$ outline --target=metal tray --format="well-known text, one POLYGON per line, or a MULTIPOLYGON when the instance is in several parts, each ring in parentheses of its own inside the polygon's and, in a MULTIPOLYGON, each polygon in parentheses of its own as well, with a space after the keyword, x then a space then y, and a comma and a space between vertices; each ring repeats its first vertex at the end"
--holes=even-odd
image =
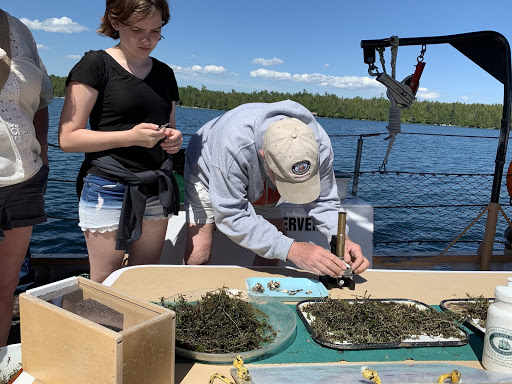
MULTIPOLYGON (((456 310, 457 305, 461 303, 467 303, 476 300, 468 298, 463 299, 447 299, 440 302, 440 308, 444 311, 450 311, 460 313, 460 312, 456 310)), ((478 334, 483 337, 485 334, 486 328, 479 325, 479 319, 476 319, 469 317, 464 321, 464 325, 471 329, 474 333, 478 334)), ((490 302, 491 304, 494 300, 494 298, 484 298, 490 302)))
MULTIPOLYGON (((448 338, 421 336, 416 339, 407 339, 400 342, 392 343, 378 343, 356 344, 345 342, 335 343, 315 336, 311 327, 310 322, 307 318, 307 312, 304 311, 305 305, 325 302, 325 300, 305 300, 296 304, 296 309, 299 317, 303 322, 310 335, 314 341, 329 348, 343 350, 358 350, 371 349, 413 347, 428 347, 451 346, 461 346, 469 343, 469 336, 467 332, 460 328, 460 333, 461 337, 459 339, 453 338, 448 338)), ((419 308, 431 308, 426 304, 415 300, 403 299, 367 299, 371 301, 392 302, 413 305, 419 308)), ((345 300, 352 303, 356 300, 345 300)))
POLYGON ((246 283, 247 291, 252 292, 252 289, 258 282, 263 286, 264 290, 263 294, 267 295, 276 299, 276 300, 288 302, 296 302, 309 299, 324 298, 329 296, 329 293, 323 284, 317 280, 306 278, 284 278, 274 277, 272 278, 257 277, 246 279, 246 283), (279 282, 280 284, 279 290, 271 290, 266 286, 270 281, 279 282), (293 295, 289 293, 299 290, 301 290, 293 295), (310 291, 312 293, 306 293, 310 291))

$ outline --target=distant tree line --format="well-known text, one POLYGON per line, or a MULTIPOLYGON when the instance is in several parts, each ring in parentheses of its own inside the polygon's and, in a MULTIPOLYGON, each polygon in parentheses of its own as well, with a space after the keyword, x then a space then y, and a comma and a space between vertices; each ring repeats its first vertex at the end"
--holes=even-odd
MULTIPOLYGON (((286 93, 263 91, 248 93, 233 90, 229 92, 208 90, 204 85, 201 89, 190 86, 179 88, 181 106, 221 110, 230 110, 244 103, 257 102, 270 103, 289 99, 300 103, 320 117, 338 118, 377 121, 388 121, 390 101, 384 97, 365 99, 360 97, 350 98, 339 97, 332 94, 313 94, 306 91, 295 93, 286 93)), ((444 103, 433 101, 416 101, 408 108, 402 110, 401 119, 403 123, 438 125, 449 125, 465 127, 492 128, 499 128, 503 109, 501 104, 486 104, 444 103)), ((50 75, 56 97, 64 97, 66 90, 65 82, 66 78, 50 75)))
POLYGON ((61 77, 53 75, 49 75, 51 81, 53 86, 54 96, 57 97, 64 97, 66 93, 66 84, 65 86, 66 77, 61 77))

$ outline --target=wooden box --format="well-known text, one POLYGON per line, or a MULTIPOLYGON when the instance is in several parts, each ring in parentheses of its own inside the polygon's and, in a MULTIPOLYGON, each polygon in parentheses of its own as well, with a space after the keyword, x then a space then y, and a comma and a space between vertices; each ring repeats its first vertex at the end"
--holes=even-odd
POLYGON ((20 308, 22 356, 22 366, 24 371, 46 384, 104 384, 163 384, 174 383, 175 339, 175 313, 163 307, 139 299, 81 277, 74 277, 27 291, 19 296, 20 308))

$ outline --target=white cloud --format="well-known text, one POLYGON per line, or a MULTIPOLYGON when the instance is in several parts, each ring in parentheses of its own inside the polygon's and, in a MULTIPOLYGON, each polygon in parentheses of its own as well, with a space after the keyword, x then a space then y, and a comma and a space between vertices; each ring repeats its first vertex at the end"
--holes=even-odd
POLYGON ((81 59, 82 56, 78 55, 66 55, 65 57, 69 59, 72 59, 77 60, 81 59))
POLYGON ((267 70, 261 68, 254 71, 251 71, 249 75, 252 77, 261 78, 273 79, 284 80, 291 80, 291 74, 286 72, 280 72, 271 70, 267 70))
POLYGON ((461 99, 465 101, 469 100, 470 98, 467 96, 461 96, 461 99))
POLYGON ((19 18, 29 29, 34 30, 40 30, 48 32, 52 32, 65 33, 69 34, 82 32, 88 30, 88 28, 77 23, 72 21, 69 17, 62 17, 60 18, 53 18, 47 19, 43 21, 35 20, 29 20, 25 18, 19 18))
POLYGON ((48 49, 50 48, 42 44, 37 44, 37 49, 39 50, 44 49, 48 49))
POLYGON ((250 77, 260 78, 280 80, 284 80, 301 83, 315 84, 327 87, 331 87, 343 89, 358 89, 370 87, 377 88, 383 88, 383 85, 376 81, 375 79, 367 77, 345 76, 330 76, 317 73, 311 74, 291 74, 287 72, 279 72, 261 68, 250 72, 250 77))
POLYGON ((219 75, 223 74, 227 72, 223 66, 209 65, 203 67, 199 65, 194 65, 191 67, 184 67, 172 65, 171 66, 176 73, 193 74, 193 75, 200 74, 210 74, 219 75))
POLYGON ((431 100, 433 99, 437 99, 441 96, 440 93, 433 91, 428 90, 428 89, 423 87, 419 87, 416 96, 418 98, 431 100))
POLYGON ((222 66, 208 65, 204 67, 204 72, 206 73, 221 74, 226 72, 226 69, 222 66))
POLYGON ((323 67, 324 69, 330 66, 330 64, 327 64, 327 63, 323 65, 323 67))
POLYGON ((282 64, 284 63, 284 61, 275 57, 273 59, 255 58, 252 61, 253 64, 257 64, 265 66, 270 66, 282 64))

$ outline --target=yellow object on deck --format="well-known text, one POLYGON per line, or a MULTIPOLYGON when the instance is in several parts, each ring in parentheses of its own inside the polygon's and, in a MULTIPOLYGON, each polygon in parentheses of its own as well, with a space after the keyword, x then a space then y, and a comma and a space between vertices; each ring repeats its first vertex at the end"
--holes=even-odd
POLYGON ((449 382, 454 383, 459 383, 459 382, 461 378, 461 374, 458 370, 454 370, 450 373, 447 373, 440 376, 438 379, 437 383, 445 383, 445 380, 450 379, 451 381, 449 382))
MULTIPOLYGON (((233 363, 233 367, 237 368, 237 376, 241 379, 247 381, 251 380, 251 377, 249 371, 245 366, 244 368, 244 362, 243 358, 239 355, 234 359, 233 363)), ((209 384, 213 384, 213 381, 217 378, 223 381, 228 384, 235 384, 225 376, 221 374, 217 373, 215 374, 214 374, 210 377, 209 384)))
POLYGON ((217 378, 221 380, 227 384, 235 384, 225 376, 221 374, 217 373, 215 373, 210 377, 209 384, 213 384, 214 380, 217 378))
POLYGON ((376 383, 377 384, 382 384, 380 379, 378 376, 377 372, 374 370, 372 370, 365 366, 362 366, 361 368, 361 372, 364 378, 372 381, 376 383))
POLYGON ((244 367, 244 363, 243 359, 239 354, 235 359, 233 363, 234 367, 237 368, 237 375, 239 378, 247 381, 251 379, 250 373, 249 373, 248 369, 244 367))

